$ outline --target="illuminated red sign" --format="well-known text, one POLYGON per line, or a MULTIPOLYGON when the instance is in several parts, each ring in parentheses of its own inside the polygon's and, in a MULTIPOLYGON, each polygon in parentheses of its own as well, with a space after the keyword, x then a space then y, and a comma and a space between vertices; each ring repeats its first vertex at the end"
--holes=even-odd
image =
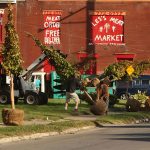
POLYGON ((97 11, 96 15, 91 15, 92 33, 92 44, 113 44, 122 45, 124 42, 124 15, 120 14, 122 13, 108 13, 106 14, 110 14, 108 15, 105 14, 107 13, 99 13, 97 11))
POLYGON ((49 45, 61 44, 60 43, 60 20, 62 12, 58 10, 54 11, 46 10, 44 12, 43 10, 44 20, 44 44, 49 45))

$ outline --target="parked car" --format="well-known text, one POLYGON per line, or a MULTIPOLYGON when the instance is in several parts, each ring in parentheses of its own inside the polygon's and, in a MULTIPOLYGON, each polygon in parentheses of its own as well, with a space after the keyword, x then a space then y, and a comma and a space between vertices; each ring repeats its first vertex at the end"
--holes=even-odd
POLYGON ((128 96, 138 93, 138 91, 145 92, 147 96, 150 96, 150 75, 140 75, 139 77, 134 79, 135 80, 129 81, 125 81, 121 80, 115 81, 116 87, 115 95, 119 98, 122 99, 127 99, 128 96))

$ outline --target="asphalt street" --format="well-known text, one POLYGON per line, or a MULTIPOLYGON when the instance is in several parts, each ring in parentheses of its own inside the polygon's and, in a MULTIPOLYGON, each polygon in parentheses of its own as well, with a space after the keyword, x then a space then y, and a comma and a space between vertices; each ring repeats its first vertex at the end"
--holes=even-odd
POLYGON ((40 138, 20 141, 1 144, 0 145, 0 150, 21 150, 19 149, 26 150, 150 150, 150 124, 141 124, 137 125, 132 125, 118 126, 106 125, 105 127, 99 128, 90 129, 82 131, 77 132, 73 134, 66 134, 51 136, 40 138))

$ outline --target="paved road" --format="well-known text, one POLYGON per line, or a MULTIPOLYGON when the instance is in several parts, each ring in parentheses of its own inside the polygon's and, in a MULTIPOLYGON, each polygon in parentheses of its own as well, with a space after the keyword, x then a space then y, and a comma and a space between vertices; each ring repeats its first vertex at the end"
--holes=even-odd
POLYGON ((113 126, 106 126, 102 128, 96 128, 84 131, 81 131, 75 134, 71 134, 59 135, 47 137, 31 140, 27 140, 10 143, 1 144, 0 146, 0 150, 21 150, 19 149, 26 150, 150 150, 150 124, 146 124, 148 125, 143 125, 113 126))

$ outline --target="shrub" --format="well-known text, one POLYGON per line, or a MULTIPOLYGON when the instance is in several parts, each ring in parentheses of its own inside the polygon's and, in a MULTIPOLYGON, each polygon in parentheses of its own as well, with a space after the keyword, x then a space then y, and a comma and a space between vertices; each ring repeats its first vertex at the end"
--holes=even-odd
POLYGON ((148 101, 149 97, 147 96, 146 96, 145 92, 138 91, 138 93, 133 95, 131 95, 131 99, 132 98, 140 102, 141 103, 141 107, 145 107, 145 103, 147 99, 148 101))

